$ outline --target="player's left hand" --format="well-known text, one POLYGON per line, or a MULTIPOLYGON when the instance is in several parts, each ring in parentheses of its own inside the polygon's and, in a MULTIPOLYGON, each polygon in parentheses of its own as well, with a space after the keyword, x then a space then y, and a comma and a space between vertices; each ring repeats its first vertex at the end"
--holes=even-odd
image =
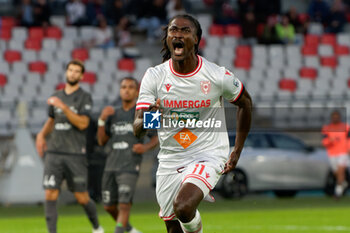
POLYGON ((138 143, 139 144, 134 144, 132 150, 134 152, 138 154, 142 154, 146 152, 146 148, 144 144, 138 143))
POLYGON ((234 150, 233 150, 230 155, 229 159, 228 160, 225 164, 224 171, 223 169, 222 174, 226 174, 231 171, 235 168, 238 162, 239 156, 240 158, 240 153, 239 153, 234 150))
POLYGON ((54 97, 50 97, 47 101, 48 105, 51 105, 58 108, 62 109, 66 106, 62 101, 62 100, 57 97, 53 96, 54 97))

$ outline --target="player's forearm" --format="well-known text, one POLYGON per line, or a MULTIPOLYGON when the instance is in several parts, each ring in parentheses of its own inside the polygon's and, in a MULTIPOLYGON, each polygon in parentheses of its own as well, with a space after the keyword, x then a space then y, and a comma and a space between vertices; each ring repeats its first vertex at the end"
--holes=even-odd
POLYGON ((41 130, 38 134, 38 136, 45 138, 47 135, 51 133, 54 127, 54 119, 50 117, 49 117, 47 121, 45 123, 42 129, 41 130))
POLYGON ((97 136, 97 140, 99 145, 102 146, 106 144, 109 139, 108 135, 105 132, 105 126, 100 126, 98 127, 97 136))
POLYGON ((75 113, 71 110, 70 110, 68 106, 64 106, 64 108, 62 108, 63 112, 66 116, 70 123, 79 129, 82 130, 86 129, 88 127, 89 123, 90 120, 88 116, 83 115, 79 115, 75 113))
POLYGON ((234 150, 239 153, 242 151, 246 137, 247 137, 250 130, 251 125, 252 109, 252 101, 248 93, 246 93, 246 94, 239 103, 238 105, 237 118, 237 124, 236 137, 235 146, 234 150))
POLYGON ((146 151, 150 150, 157 146, 159 142, 158 140, 158 136, 153 136, 150 141, 151 142, 149 142, 145 144, 144 144, 146 148, 146 151))
POLYGON ((137 138, 140 138, 144 136, 146 132, 146 129, 143 128, 143 115, 142 110, 137 110, 135 114, 135 119, 133 124, 133 128, 134 134, 137 138))

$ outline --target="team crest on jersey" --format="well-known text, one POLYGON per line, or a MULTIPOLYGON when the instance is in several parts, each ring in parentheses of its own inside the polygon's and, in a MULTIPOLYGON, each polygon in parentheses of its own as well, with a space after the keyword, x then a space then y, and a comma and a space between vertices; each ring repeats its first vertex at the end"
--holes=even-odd
POLYGON ((172 85, 170 84, 165 84, 165 86, 168 93, 172 85))
POLYGON ((211 82, 209 81, 202 81, 200 83, 201 87, 201 91, 205 94, 208 94, 210 92, 211 86, 211 82))

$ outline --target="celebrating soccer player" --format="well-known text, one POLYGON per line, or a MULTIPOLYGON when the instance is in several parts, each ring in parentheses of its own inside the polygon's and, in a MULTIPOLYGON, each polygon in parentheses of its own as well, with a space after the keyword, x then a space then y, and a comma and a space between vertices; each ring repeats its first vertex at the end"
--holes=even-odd
POLYGON ((92 108, 92 100, 90 95, 79 87, 79 81, 83 78, 84 70, 84 66, 80 61, 74 60, 68 63, 66 71, 66 84, 64 89, 56 92, 47 100, 49 106, 48 119, 39 133, 36 138, 36 147, 41 158, 46 150, 45 160, 43 185, 45 189, 45 209, 46 221, 49 233, 56 233, 57 226, 57 208, 56 204, 59 194, 61 183, 65 178, 69 189, 73 192, 78 203, 82 205, 89 219, 93 226, 93 233, 104 233, 103 228, 99 225, 95 203, 90 198, 87 191, 87 175, 88 173, 86 151, 86 130, 89 124, 89 115, 92 108), (46 139, 49 134, 49 139, 46 144, 46 139))
POLYGON ((226 173, 234 169, 238 161, 247 135, 250 129, 252 104, 250 96, 241 83, 232 72, 209 61, 197 54, 202 32, 199 22, 190 15, 178 15, 171 19, 164 31, 165 35, 163 39, 163 63, 153 68, 149 68, 143 77, 138 102, 137 100, 134 127, 134 132, 137 137, 146 133, 143 122, 144 111, 157 111, 154 118, 160 113, 156 110, 162 109, 163 119, 171 115, 173 120, 190 122, 192 126, 188 128, 184 127, 162 128, 158 129, 161 150, 158 155, 159 165, 157 176, 156 194, 160 209, 160 216, 165 222, 168 233, 191 232, 203 232, 200 214, 197 208, 202 199, 210 199, 209 193, 215 186, 221 174, 226 173), (238 106, 236 139, 233 151, 229 153, 229 143, 225 121, 215 125, 220 125, 225 129, 218 129, 213 126, 205 129, 199 128, 203 123, 196 123, 193 128, 193 122, 208 122, 212 119, 220 119, 224 121, 224 107, 223 97, 231 103, 238 106))

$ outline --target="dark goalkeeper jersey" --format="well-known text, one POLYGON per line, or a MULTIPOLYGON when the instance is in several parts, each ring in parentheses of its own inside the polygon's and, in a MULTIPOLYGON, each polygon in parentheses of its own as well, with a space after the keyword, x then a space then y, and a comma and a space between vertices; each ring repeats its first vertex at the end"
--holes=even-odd
MULTIPOLYGON (((51 153, 68 154, 86 154, 86 130, 80 130, 76 127, 70 123, 66 116, 61 109, 49 105, 48 112, 49 117, 54 118, 54 128, 52 132, 48 141, 47 148, 48 146, 47 152, 51 153)), ((92 99, 90 94, 79 88, 78 90, 68 95, 62 90, 56 92, 51 96, 55 96, 61 99, 71 110, 77 114, 90 116, 90 112, 92 108, 92 99)))

